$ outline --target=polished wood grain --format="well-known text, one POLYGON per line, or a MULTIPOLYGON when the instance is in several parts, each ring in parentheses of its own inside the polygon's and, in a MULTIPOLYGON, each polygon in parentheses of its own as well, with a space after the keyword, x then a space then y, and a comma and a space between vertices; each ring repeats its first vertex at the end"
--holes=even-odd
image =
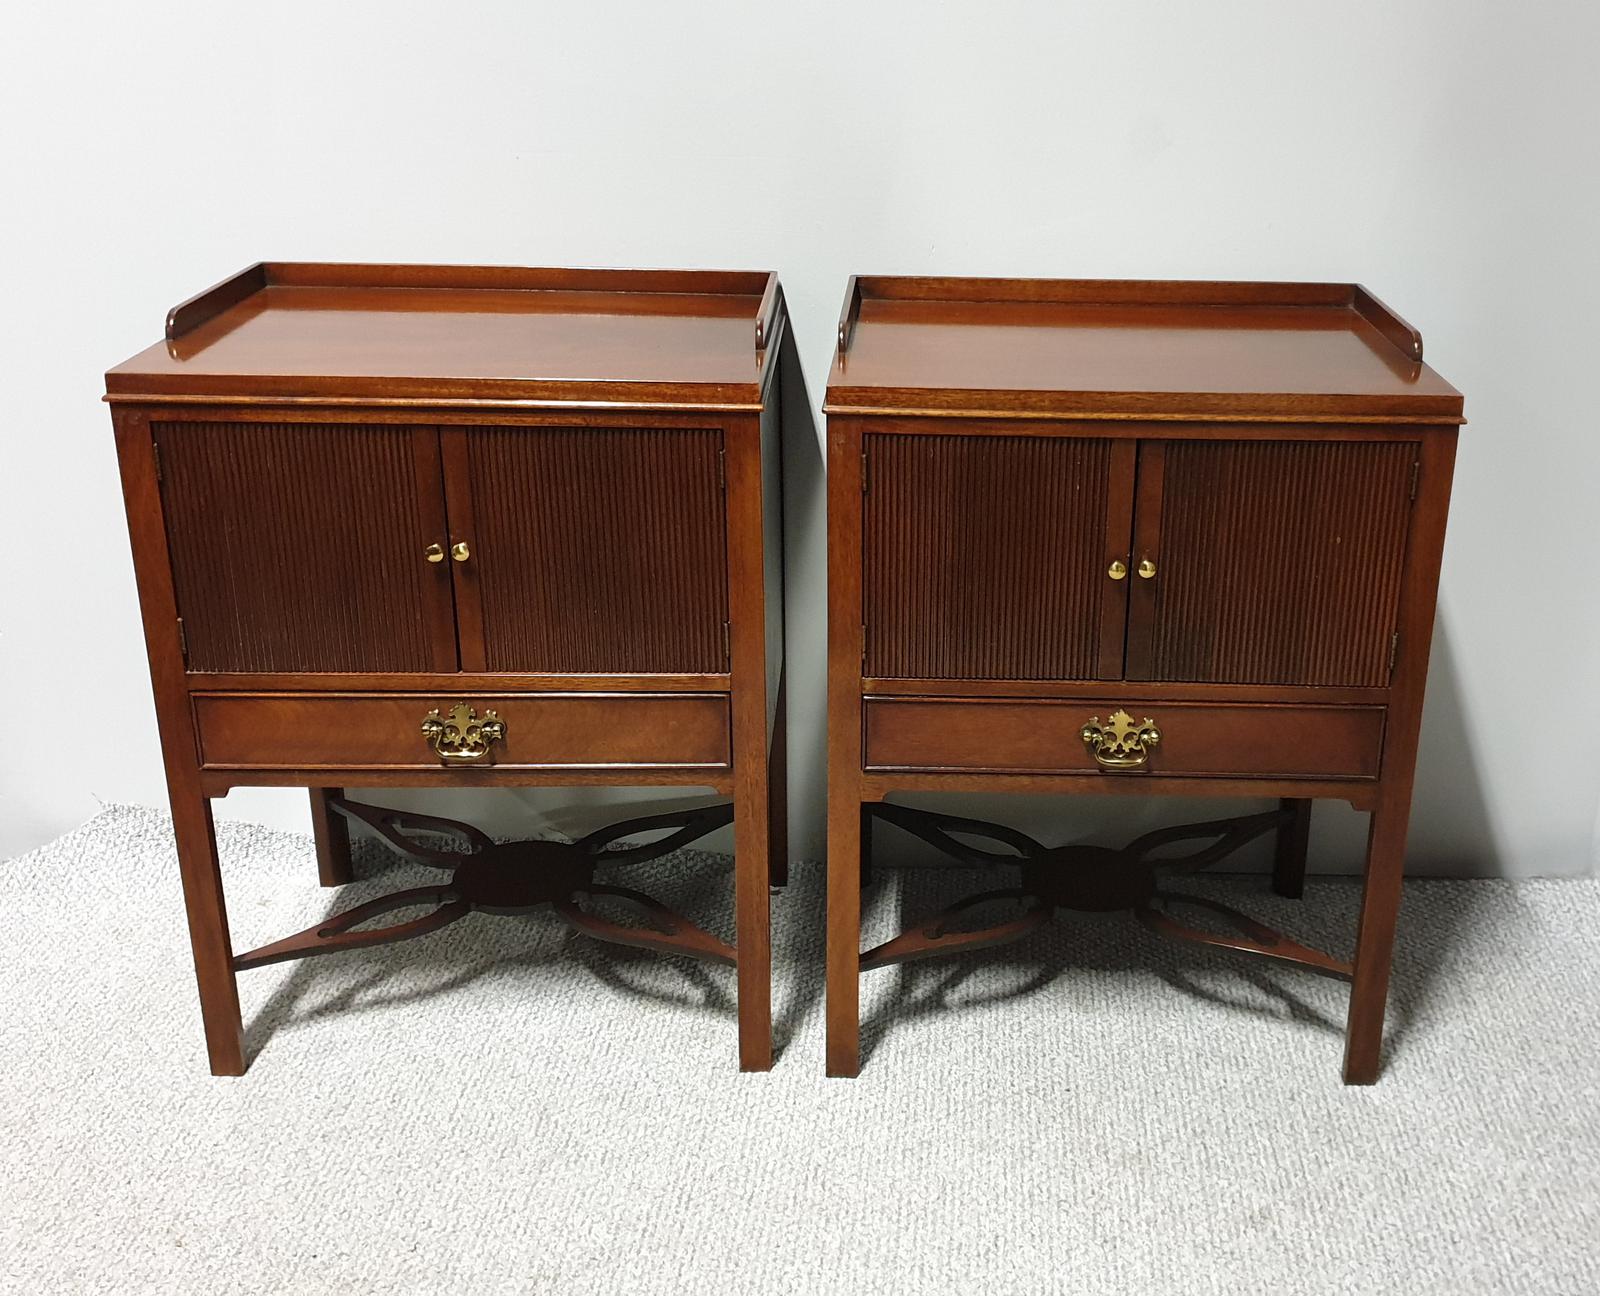
POLYGON ((827 427, 828 712, 827 719, 828 794, 827 799, 826 959, 826 1074, 836 1077, 855 1077, 860 1067, 859 997, 861 918, 861 846, 863 789, 861 691, 863 651, 862 474, 862 438, 860 421, 830 415, 827 427))
POLYGON ((196 756, 197 744, 184 681, 183 651, 162 512, 157 459, 147 412, 126 409, 114 411, 113 422, 164 765, 169 792, 179 868, 209 1064, 212 1075, 244 1074, 243 1032, 224 894, 210 803, 202 788, 196 756))
POLYGON ((593 672, 576 674, 530 672, 496 673, 466 671, 450 672, 192 672, 185 677, 190 690, 207 692, 272 690, 310 692, 398 691, 428 689, 497 694, 510 691, 553 692, 726 692, 731 684, 727 673, 671 674, 593 672))
POLYGON ((1157 575, 1128 581, 1137 611, 1128 638, 1128 678, 1190 682, 1381 687, 1388 683, 1418 448, 1415 443, 1204 441, 1141 444, 1140 480, 1157 498, 1141 498, 1131 565, 1152 562, 1157 575))
MULTIPOLYGON (((421 721, 434 708, 446 714, 456 703, 467 703, 481 714, 492 708, 506 724, 506 735, 480 763, 485 766, 538 768, 652 766, 724 768, 730 764, 728 700, 721 696, 618 694, 533 694, 493 695, 428 693, 404 695, 342 695, 195 694, 193 701, 201 765, 206 768, 379 769, 388 767, 438 769, 444 765, 421 732, 421 721)), ((446 766, 445 777, 460 767, 446 766)))
POLYGON ((722 432, 717 429, 448 428, 444 431, 451 543, 468 543, 471 558, 453 563, 464 668, 489 673, 709 674, 728 671, 728 585, 722 432))
POLYGON ((829 743, 828 1072, 853 1076, 859 1067, 860 886, 866 866, 862 808, 905 793, 963 792, 1279 798, 1273 887, 1287 896, 1302 893, 1313 799, 1339 799, 1372 816, 1356 957, 1337 969, 1352 980, 1344 1079, 1361 1084, 1376 1079, 1417 741, 1461 396, 1424 363, 1421 334, 1364 288, 1352 285, 859 278, 847 285, 827 398, 829 463, 829 743), (1102 770, 1080 740, 1083 722, 1119 706, 1156 721, 1164 736, 1140 770, 1102 770), (1094 445, 1112 449, 1098 492, 1033 491, 1034 477, 1094 445), (1119 611, 1086 595, 1091 557, 1099 573, 1124 545, 1128 570, 1119 611), (1050 626, 998 661, 1008 621, 1041 613, 1050 626), (1032 472, 1003 477, 1021 442, 1036 442, 1032 472), (1103 550, 1055 539, 1077 525, 1105 536, 1103 550), (883 490, 880 441, 904 460, 883 490), (1091 629, 1098 638, 1097 679, 1087 677, 1091 629), (968 512, 986 518, 989 534, 964 529, 968 512), (881 655, 873 640, 883 624, 894 630, 881 655))
POLYGON ((1134 696, 1119 701, 1135 719, 1154 718, 1162 741, 1140 769, 1109 774, 1097 764, 1080 737, 1081 728, 1094 717, 1105 718, 1110 707, 1101 702, 1053 698, 1037 700, 865 698, 864 767, 869 770, 988 771, 1010 773, 1080 773, 1100 783, 1111 777, 1175 776, 1352 778, 1369 779, 1378 775, 1385 713, 1379 707, 1322 707, 1153 702, 1134 696))
POLYGON ((1380 798, 1381 779, 1319 779, 1300 776, 1252 776, 1247 778, 1146 773, 1132 776, 1109 772, 1093 781, 1076 772, 1032 773, 920 770, 862 771, 856 785, 863 799, 876 802, 903 793, 970 793, 1042 795, 1087 795, 1117 797, 1252 798, 1304 798, 1341 801, 1360 811, 1374 811, 1380 798))
POLYGON ((836 357, 826 400, 830 413, 963 411, 971 414, 1082 417, 1418 418, 1460 421, 1461 394, 1420 361, 1420 337, 1414 352, 1395 343, 1412 331, 1357 285, 857 278, 858 305, 840 330, 851 342, 836 357))
POLYGON ((448 541, 433 428, 345 427, 335 436, 316 424, 164 421, 153 425, 162 481, 162 507, 189 669, 197 671, 272 672, 454 670, 457 660, 449 564, 425 561, 426 546, 448 541))
POLYGON ((1385 747, 1386 778, 1370 823, 1361 912, 1357 931, 1352 992, 1347 1022, 1344 1079, 1351 1084, 1371 1084, 1378 1079, 1381 1067, 1384 1022, 1394 939, 1398 921, 1415 767, 1457 443, 1455 435, 1431 437, 1422 442, 1419 493, 1410 535, 1402 592, 1402 614, 1385 747))
POLYGON ((267 263, 249 270, 173 310, 167 338, 107 373, 107 391, 114 397, 498 399, 761 407, 765 345, 782 307, 773 276, 740 272, 628 272, 267 263))
POLYGON ((1126 561, 1131 510, 1132 446, 1078 438, 937 438, 869 433, 864 440, 864 609, 867 673, 908 678, 1022 678, 1083 679, 1121 676, 1123 627, 1128 583, 1107 576, 1110 561, 1126 561))
POLYGON ((358 789, 567 789, 599 787, 638 789, 642 787, 702 790, 732 798, 735 782, 729 766, 509 766, 482 765, 453 767, 386 767, 371 769, 350 767, 200 768, 196 785, 205 797, 224 797, 237 787, 312 787, 337 779, 347 792, 358 789))
POLYGON ((245 1065, 229 932, 209 802, 239 786, 309 787, 321 881, 335 886, 349 879, 348 838, 328 807, 338 788, 645 786, 707 790, 731 798, 735 812, 739 1059, 748 1070, 771 1065, 769 883, 785 876, 778 364, 789 324, 775 276, 737 272, 606 271, 259 263, 172 309, 164 340, 107 375, 211 1069, 241 1075, 245 1065), (421 715, 459 700, 499 710, 510 731, 482 765, 444 766, 423 740, 421 715))
POLYGON ((782 585, 767 589, 768 559, 762 537, 767 534, 768 516, 781 510, 781 496, 767 494, 762 422, 754 417, 730 421, 726 429, 726 478, 729 535, 728 566, 733 745, 736 753, 734 795, 735 921, 739 960, 739 1056, 742 1071, 763 1071, 772 1067, 770 893, 774 823, 771 813, 772 750, 776 734, 769 690, 768 599, 782 600, 782 585))

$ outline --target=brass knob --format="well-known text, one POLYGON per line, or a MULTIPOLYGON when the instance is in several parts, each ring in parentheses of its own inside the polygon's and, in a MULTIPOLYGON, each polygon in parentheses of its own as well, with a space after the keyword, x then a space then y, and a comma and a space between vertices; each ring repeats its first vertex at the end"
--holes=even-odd
POLYGON ((1144 579, 1152 579, 1156 574, 1156 566, 1154 562, 1147 558, 1141 560, 1137 568, 1138 575, 1144 579))
POLYGON ((1107 575, 1113 580, 1119 581, 1125 579, 1127 572, 1127 565, 1120 559, 1111 562, 1107 570, 1107 575))
POLYGON ((463 541, 453 544, 450 551, 453 559, 457 562, 465 562, 470 558, 471 552, 467 543, 463 541))
POLYGON ((443 561, 445 556, 445 551, 442 545, 434 543, 427 546, 425 553, 426 560, 430 563, 439 563, 443 561))

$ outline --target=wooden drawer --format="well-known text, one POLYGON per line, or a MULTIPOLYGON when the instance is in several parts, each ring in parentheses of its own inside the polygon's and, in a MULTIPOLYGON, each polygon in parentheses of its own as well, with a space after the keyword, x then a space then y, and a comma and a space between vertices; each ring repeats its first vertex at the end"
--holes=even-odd
POLYGON ((1147 702, 1132 698, 1120 701, 948 699, 872 696, 864 700, 864 762, 866 769, 1137 776, 1141 771, 1166 776, 1376 778, 1379 772, 1385 713, 1383 707, 1147 702), (1096 717, 1104 724, 1121 707, 1140 725, 1149 716, 1161 735, 1142 766, 1124 770, 1103 769, 1082 739, 1083 726, 1096 717))
POLYGON ((398 769, 479 768, 698 767, 724 769, 730 765, 729 711, 726 696, 695 694, 514 694, 510 695, 388 694, 214 694, 195 694, 193 701, 201 764, 208 769, 398 769), (504 724, 504 734, 480 760, 451 763, 439 757, 423 731, 423 719, 436 709, 446 718, 457 703, 474 707, 479 718, 492 709, 504 724))

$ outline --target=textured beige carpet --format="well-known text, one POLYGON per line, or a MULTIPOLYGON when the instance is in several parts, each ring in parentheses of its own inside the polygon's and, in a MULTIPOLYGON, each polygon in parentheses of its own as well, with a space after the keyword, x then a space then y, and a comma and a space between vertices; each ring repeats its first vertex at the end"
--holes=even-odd
MULTIPOLYGON (((428 940, 242 975, 253 1068, 242 1081, 207 1077, 167 820, 153 811, 116 808, 48 847, 0 866, 6 929, 0 1045, 0 1283, 7 1291, 403 1292, 1600 1292, 1600 883, 1418 883, 1407 889, 1385 1080, 1361 1091, 1337 1083, 1344 990, 1332 982, 1161 941, 1122 918, 1066 920, 1030 942, 952 962, 868 974, 868 1067, 854 1083, 822 1077, 819 871, 803 867, 776 906, 781 1061, 770 1076, 735 1073, 731 972, 592 943, 545 917, 474 917, 428 940)), ((411 877, 376 846, 362 847, 363 880, 339 895, 318 889, 309 838, 225 825, 220 830, 236 941, 242 949, 411 877)), ((1346 949, 1356 891, 1343 882, 1313 883, 1303 905, 1273 900, 1259 881, 1218 879, 1205 885, 1300 934, 1346 949)), ((722 859, 687 854, 632 875, 726 931, 722 859)), ((920 873, 869 892, 878 929, 960 893, 970 878, 920 873)))

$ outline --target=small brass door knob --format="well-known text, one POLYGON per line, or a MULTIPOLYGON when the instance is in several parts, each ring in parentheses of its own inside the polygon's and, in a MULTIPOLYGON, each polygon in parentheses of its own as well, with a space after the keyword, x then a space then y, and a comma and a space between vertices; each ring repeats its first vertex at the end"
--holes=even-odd
POLYGON ((471 552, 466 542, 457 542, 451 546, 451 556, 457 562, 465 562, 470 558, 471 552))
POLYGON ((1138 575, 1144 579, 1152 579, 1156 574, 1156 566, 1154 562, 1147 558, 1140 561, 1137 568, 1138 575))
POLYGON ((1107 575, 1113 580, 1119 581, 1125 579, 1127 572, 1127 566, 1122 560, 1113 560, 1110 564, 1107 570, 1107 575))
POLYGON ((443 561, 445 557, 445 551, 442 545, 434 543, 427 546, 425 553, 426 560, 430 563, 439 563, 443 561))

